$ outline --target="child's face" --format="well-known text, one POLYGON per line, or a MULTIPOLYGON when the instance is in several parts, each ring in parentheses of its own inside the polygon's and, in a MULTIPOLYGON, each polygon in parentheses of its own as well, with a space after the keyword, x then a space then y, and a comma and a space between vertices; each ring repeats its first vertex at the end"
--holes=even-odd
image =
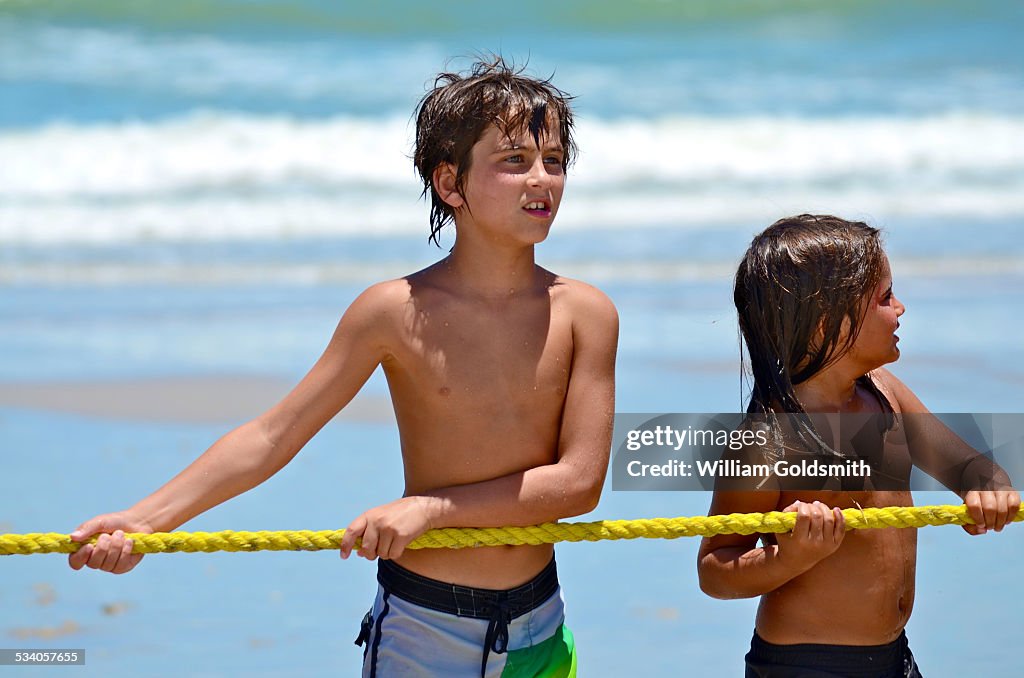
POLYGON ((848 354, 850 358, 862 363, 867 371, 898 360, 900 353, 897 345, 899 338, 895 333, 899 326, 899 317, 904 313, 905 308, 892 292, 892 276, 888 261, 883 254, 883 266, 882 275, 878 286, 865 300, 866 307, 858 336, 848 354))
POLYGON ((549 122, 546 132, 539 137, 540 145, 526 129, 510 140, 499 128, 490 125, 472 149, 470 170, 466 174, 461 206, 457 206, 457 226, 466 226, 469 221, 490 236, 523 244, 535 244, 545 239, 558 209, 564 188, 565 175, 562 168, 563 152, 557 127, 549 122))

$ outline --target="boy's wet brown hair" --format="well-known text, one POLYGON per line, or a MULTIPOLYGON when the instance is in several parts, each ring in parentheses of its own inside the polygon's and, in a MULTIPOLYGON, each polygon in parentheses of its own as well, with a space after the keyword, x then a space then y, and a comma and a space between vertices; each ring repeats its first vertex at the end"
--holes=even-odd
POLYGON ((550 79, 537 79, 523 74, 524 67, 517 67, 500 56, 495 55, 479 59, 467 73, 443 72, 436 77, 433 88, 419 102, 416 113, 415 167, 424 185, 423 197, 429 193, 431 202, 429 240, 440 246, 439 235, 443 226, 454 218, 454 209, 442 200, 433 183, 434 170, 445 162, 456 167, 456 188, 462 195, 471 160, 471 150, 490 125, 494 125, 511 140, 527 130, 539 146, 550 121, 557 130, 563 151, 562 170, 567 170, 576 156, 576 147, 573 138, 573 119, 570 103, 572 97, 551 84, 550 79))
MULTIPOLYGON (((862 222, 848 221, 835 216, 803 214, 779 220, 753 239, 735 275, 734 298, 740 329, 749 354, 753 383, 748 413, 805 413, 793 389, 836 361, 851 348, 858 335, 866 309, 865 299, 874 292, 883 275, 885 257, 878 230, 862 222)), ((864 385, 884 401, 869 378, 864 377, 864 385)))

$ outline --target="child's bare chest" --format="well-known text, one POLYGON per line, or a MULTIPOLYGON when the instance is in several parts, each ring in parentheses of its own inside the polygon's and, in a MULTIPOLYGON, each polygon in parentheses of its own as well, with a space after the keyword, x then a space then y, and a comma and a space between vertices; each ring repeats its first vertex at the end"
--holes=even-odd
POLYGON ((482 304, 444 304, 421 308, 404 330, 402 344, 398 355, 403 379, 423 402, 435 402, 438 407, 485 412, 490 410, 508 413, 533 409, 549 400, 563 401, 568 387, 573 351, 571 318, 546 297, 522 303, 490 306, 482 304))

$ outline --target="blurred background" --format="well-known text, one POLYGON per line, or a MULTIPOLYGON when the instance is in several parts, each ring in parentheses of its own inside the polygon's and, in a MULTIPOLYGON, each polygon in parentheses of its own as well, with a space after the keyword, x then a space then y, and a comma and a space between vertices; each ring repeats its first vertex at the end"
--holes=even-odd
MULTIPOLYGON (((6 489, 0 495, 0 532, 67 532, 94 514, 126 507, 167 480, 223 433, 280 398, 318 357, 345 307, 368 284, 425 267, 447 252, 427 244, 427 213, 411 163, 412 109, 440 70, 468 68, 476 52, 499 52, 576 96, 579 153, 552 236, 537 251, 542 266, 597 284, 615 300, 622 318, 617 409, 623 412, 727 412, 745 407, 730 286, 732 272, 752 235, 783 215, 826 211, 884 228, 898 295, 907 307, 900 332, 903 357, 892 369, 936 412, 1024 412, 1024 116, 1024 7, 1014 2, 711 2, 527 2, 493 7, 464 3, 191 0, 175 3, 0 0, 0 466, 6 489)), ((351 644, 375 588, 372 564, 338 561, 336 553, 155 555, 127 578, 69 571, 59 555, 0 558, 0 647, 87 648, 87 675, 178 675, 186 665, 196 675, 357 675, 361 651, 351 644)), ((697 590, 696 541, 564 545, 558 555, 583 675, 738 675, 753 624, 755 601, 713 602, 697 590)), ((381 375, 274 480, 185 526, 189 529, 333 529, 402 492, 398 444, 383 379, 381 375)), ((926 676, 987 675, 1010 669, 1021 583, 1011 575, 1024 547, 1017 525, 1004 534, 970 538, 954 527, 924 529, 920 535, 918 603, 907 633, 926 676)), ((702 493, 609 492, 589 520, 705 513, 709 496, 702 493)), ((918 503, 957 502, 952 493, 920 493, 918 503)))

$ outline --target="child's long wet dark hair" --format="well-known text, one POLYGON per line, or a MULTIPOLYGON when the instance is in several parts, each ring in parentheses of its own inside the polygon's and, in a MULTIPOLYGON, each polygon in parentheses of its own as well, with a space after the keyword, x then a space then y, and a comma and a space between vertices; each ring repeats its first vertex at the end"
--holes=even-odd
POLYGON ((571 165, 577 151, 573 136, 573 116, 570 106, 571 96, 551 84, 550 80, 525 76, 523 69, 505 61, 501 56, 482 56, 467 74, 448 72, 437 75, 434 88, 423 97, 417 108, 414 162, 424 186, 423 193, 431 198, 430 240, 439 245, 439 234, 443 226, 454 218, 454 209, 441 198, 433 183, 433 171, 443 163, 452 163, 456 168, 456 189, 462 193, 470 162, 472 148, 491 124, 497 125, 510 139, 522 131, 528 131, 538 143, 546 133, 548 124, 553 122, 563 149, 562 171, 571 165))
MULTIPOLYGON (((779 220, 755 237, 740 264, 735 278, 734 301, 739 317, 739 325, 749 356, 753 385, 747 412, 760 415, 806 414, 793 388, 832 364, 850 349, 857 337, 865 311, 863 300, 876 289, 882 275, 885 261, 879 231, 861 222, 847 221, 834 216, 805 214, 779 220)), ((861 382, 884 402, 871 380, 865 377, 861 382)), ((798 425, 801 439, 808 432, 817 440, 812 430, 798 425)))

